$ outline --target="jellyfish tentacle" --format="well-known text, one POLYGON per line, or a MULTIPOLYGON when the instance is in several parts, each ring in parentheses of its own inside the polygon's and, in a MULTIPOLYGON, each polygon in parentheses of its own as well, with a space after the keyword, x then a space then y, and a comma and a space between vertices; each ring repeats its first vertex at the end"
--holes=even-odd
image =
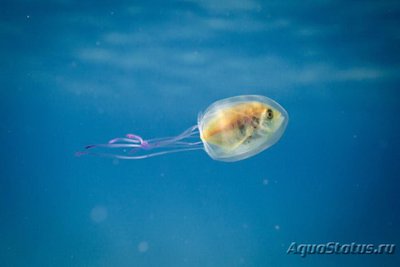
POLYGON ((202 142, 185 142, 179 141, 173 144, 169 145, 166 146, 189 146, 202 145, 202 142))
POLYGON ((77 152, 77 156, 89 154, 123 159, 141 159, 172 153, 194 150, 204 149, 202 141, 190 142, 189 139, 200 137, 199 136, 199 130, 196 124, 174 137, 168 137, 156 138, 145 140, 141 136, 134 134, 128 134, 121 138, 115 138, 104 144, 97 144, 86 146, 85 151, 77 152), (96 148, 101 148, 120 149, 123 154, 115 153, 107 153, 92 151, 96 148), (147 152, 154 149, 154 152, 147 152), (129 148, 129 152, 125 150, 129 148))
POLYGON ((98 144, 90 145, 84 148, 89 149, 91 149, 96 147, 113 148, 134 148, 141 147, 141 145, 139 144, 125 144, 121 143, 113 144, 105 143, 107 144, 98 144))
POLYGON ((198 127, 197 125, 189 128, 177 136, 173 137, 165 137, 149 139, 146 141, 151 142, 166 141, 166 140, 170 141, 175 140, 179 140, 187 138, 191 138, 196 137, 195 135, 199 134, 198 127))
POLYGON ((175 143, 180 140, 190 137, 199 133, 198 130, 198 126, 196 125, 189 128, 177 136, 175 137, 170 137, 153 139, 149 139, 147 143, 152 144, 156 146, 165 146, 172 143, 175 143))
POLYGON ((141 142, 140 141, 135 139, 125 138, 115 138, 111 140, 107 143, 111 144, 119 142, 135 143, 137 144, 141 142))
POLYGON ((190 151, 204 149, 201 147, 194 147, 192 148, 187 148, 177 149, 173 150, 156 152, 148 154, 134 156, 118 154, 105 153, 95 152, 83 151, 85 152, 77 152, 77 156, 84 155, 93 155, 97 156, 113 158, 120 159, 141 159, 153 157, 171 153, 190 151))
POLYGON ((166 144, 161 146, 159 145, 155 145, 151 146, 146 150, 153 149, 170 148, 179 148, 192 147, 200 145, 202 146, 202 142, 191 142, 193 143, 187 142, 175 142, 177 143, 166 144))
POLYGON ((133 157, 121 155, 117 155, 116 154, 117 158, 124 159, 141 159, 148 158, 161 155, 172 153, 182 152, 189 151, 204 149, 201 147, 194 147, 192 148, 185 148, 172 150, 157 152, 139 156, 133 156, 133 157))
POLYGON ((141 136, 133 134, 126 134, 126 138, 136 140, 140 142, 141 143, 143 143, 144 140, 143 139, 141 136))

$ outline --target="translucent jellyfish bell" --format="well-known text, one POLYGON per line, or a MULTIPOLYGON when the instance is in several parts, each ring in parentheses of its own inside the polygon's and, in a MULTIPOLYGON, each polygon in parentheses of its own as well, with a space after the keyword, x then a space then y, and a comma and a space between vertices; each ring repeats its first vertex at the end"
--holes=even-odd
POLYGON ((274 101, 264 96, 252 95, 245 95, 228 98, 215 102, 206 109, 204 113, 200 113, 198 117, 198 124, 191 127, 177 136, 150 139, 146 140, 135 134, 128 134, 124 137, 120 138, 115 138, 104 144, 99 144, 86 146, 84 151, 78 152, 77 155, 89 154, 109 157, 121 159, 142 159, 172 153, 194 150, 199 150, 204 149, 210 157, 216 160, 231 162, 241 160, 257 154, 271 146, 279 140, 283 134, 288 123, 288 115, 284 108, 274 101), (104 152, 101 149, 115 149, 120 151, 114 153, 104 152), (93 153, 93 149, 99 149, 101 150, 93 153))
POLYGON ((255 95, 246 95, 233 97, 217 101, 207 108, 204 113, 200 113, 198 119, 198 125, 200 133, 200 137, 204 144, 204 148, 211 158, 222 161, 238 161, 252 156, 261 152, 274 144, 280 139, 284 132, 288 123, 288 115, 285 109, 273 100, 263 96, 255 95))

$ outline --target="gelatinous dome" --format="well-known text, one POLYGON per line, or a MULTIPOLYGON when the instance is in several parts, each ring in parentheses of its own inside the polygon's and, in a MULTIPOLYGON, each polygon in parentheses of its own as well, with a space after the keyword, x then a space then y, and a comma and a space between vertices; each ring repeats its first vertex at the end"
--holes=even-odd
POLYGON ((198 125, 200 132, 200 136, 206 151, 213 159, 223 161, 238 161, 252 156, 259 153, 271 146, 279 140, 285 131, 288 121, 288 114, 285 109, 273 100, 263 96, 253 95, 246 95, 228 98, 215 102, 206 109, 204 113, 200 113, 198 119, 198 125))

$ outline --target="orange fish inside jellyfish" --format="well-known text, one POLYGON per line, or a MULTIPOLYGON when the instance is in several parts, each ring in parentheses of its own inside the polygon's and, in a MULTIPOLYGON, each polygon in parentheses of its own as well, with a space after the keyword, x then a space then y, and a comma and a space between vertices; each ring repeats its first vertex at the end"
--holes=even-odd
POLYGON ((112 139, 107 143, 90 145, 86 146, 84 151, 78 152, 77 155, 84 155, 88 154, 121 159, 143 159, 172 153, 196 150, 205 150, 212 159, 227 162, 239 161, 253 156, 272 146, 280 139, 284 132, 288 123, 288 114, 284 108, 273 100, 264 96, 254 95, 242 95, 228 98, 214 102, 202 113, 198 114, 198 123, 176 136, 150 139, 145 139, 135 134, 128 134, 124 137, 112 139), (113 154, 106 151, 113 151, 113 154))

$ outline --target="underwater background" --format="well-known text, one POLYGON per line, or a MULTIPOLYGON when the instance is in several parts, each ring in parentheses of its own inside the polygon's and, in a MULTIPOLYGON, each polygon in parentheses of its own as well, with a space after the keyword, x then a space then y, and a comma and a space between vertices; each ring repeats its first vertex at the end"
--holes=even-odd
POLYGON ((392 255, 299 255, 286 253, 291 242, 311 244, 332 242, 400 245, 399 151, 400 21, 400 5, 398 1, 226 1, 144 1, 2 0, 0 4, 0 136, 2 141, 0 167, 0 266, 190 266, 256 266, 400 266, 399 247, 392 255), (197 114, 219 99, 246 94, 264 95, 277 101, 288 111, 290 118, 287 130, 281 140, 271 148, 249 159, 232 163, 214 161, 202 150, 139 160, 126 161, 90 156, 76 157, 75 152, 92 143, 101 143, 128 133, 135 133, 147 138, 175 135, 197 123, 197 114))

